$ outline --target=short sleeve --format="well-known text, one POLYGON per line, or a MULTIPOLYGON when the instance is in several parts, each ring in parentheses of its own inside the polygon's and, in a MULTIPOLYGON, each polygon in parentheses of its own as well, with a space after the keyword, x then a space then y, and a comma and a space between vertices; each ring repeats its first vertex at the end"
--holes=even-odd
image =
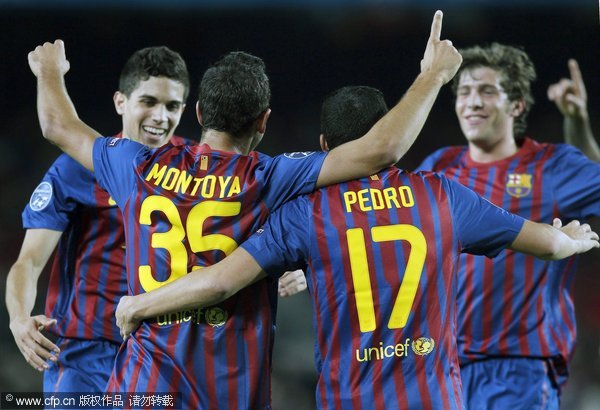
POLYGON ((439 175, 443 182, 449 195, 450 206, 454 228, 461 246, 461 252, 494 257, 502 250, 514 242, 522 227, 525 220, 521 217, 496 206, 466 187, 449 180, 443 176, 439 175))
POLYGON ((580 150, 565 144, 559 144, 555 146, 557 151, 550 166, 550 181, 552 185, 556 203, 558 207, 560 215, 569 219, 580 219, 585 220, 593 216, 600 217, 600 164, 589 160, 580 150))
POLYGON ((48 229, 64 232, 70 222, 71 215, 79 204, 93 204, 93 192, 95 181, 94 175, 66 154, 61 154, 48 170, 41 181, 32 194, 29 201, 22 214, 23 228, 28 229, 48 229))
POLYGON ((262 168, 256 171, 256 177, 264 180, 265 188, 263 199, 269 210, 273 211, 289 200, 297 196, 310 193, 315 190, 317 180, 324 160, 327 154, 326 152, 298 152, 283 154, 269 159, 262 168))
POLYGON ((293 270, 303 268, 309 255, 309 241, 306 228, 309 223, 309 206, 307 197, 303 196, 285 204, 278 210, 270 215, 265 224, 245 242, 241 245, 257 262, 269 276, 279 277, 287 270, 293 270))
POLYGON ((124 138, 112 137, 97 138, 94 144, 93 153, 93 160, 94 170, 99 185, 108 192, 115 201, 119 207, 123 207, 125 202, 133 190, 135 181, 135 164, 137 158, 150 152, 149 148, 139 143, 124 138))

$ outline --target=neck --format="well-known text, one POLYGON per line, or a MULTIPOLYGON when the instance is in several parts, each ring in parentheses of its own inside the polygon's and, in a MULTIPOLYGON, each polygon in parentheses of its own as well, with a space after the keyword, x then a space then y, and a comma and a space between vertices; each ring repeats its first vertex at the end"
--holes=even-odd
POLYGON ((498 161, 509 157, 517 153, 518 149, 515 139, 511 137, 498 141, 493 144, 482 144, 475 141, 469 141, 469 153, 472 160, 481 163, 488 163, 498 161))
POLYGON ((252 138, 243 137, 237 138, 233 137, 229 133, 215 130, 213 129, 208 129, 203 132, 199 143, 209 145, 212 149, 241 154, 246 155, 252 150, 252 138))

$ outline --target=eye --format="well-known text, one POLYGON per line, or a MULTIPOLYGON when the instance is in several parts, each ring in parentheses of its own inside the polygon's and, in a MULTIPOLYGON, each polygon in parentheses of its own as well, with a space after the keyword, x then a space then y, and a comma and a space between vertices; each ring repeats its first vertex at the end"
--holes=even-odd
POLYGON ((179 110, 181 106, 181 103, 177 102, 171 102, 166 105, 167 110, 171 112, 174 112, 179 110))

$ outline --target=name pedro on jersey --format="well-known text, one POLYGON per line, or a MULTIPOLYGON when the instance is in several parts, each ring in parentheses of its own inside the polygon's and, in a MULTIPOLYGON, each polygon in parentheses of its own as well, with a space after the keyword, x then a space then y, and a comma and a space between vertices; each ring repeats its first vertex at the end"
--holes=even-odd
POLYGON ((240 181, 238 176, 221 176, 207 175, 204 177, 196 177, 182 170, 164 165, 154 164, 154 165, 144 180, 151 182, 155 185, 167 190, 182 194, 194 196, 198 195, 204 198, 213 198, 216 196, 220 198, 230 197, 240 193, 241 189, 240 181))
POLYGON ((389 187, 384 189, 368 188, 357 191, 347 191, 343 193, 343 198, 346 212, 351 212, 353 206, 357 205, 361 211, 368 211, 375 210, 412 207, 415 205, 413 193, 409 186, 400 186, 398 187, 389 187))

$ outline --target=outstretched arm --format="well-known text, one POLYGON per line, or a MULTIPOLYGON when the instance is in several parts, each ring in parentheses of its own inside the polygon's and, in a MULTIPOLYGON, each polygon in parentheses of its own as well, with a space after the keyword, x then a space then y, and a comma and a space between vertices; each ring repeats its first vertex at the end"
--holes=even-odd
POLYGON ((28 59, 31 70, 37 78, 37 107, 40 124, 44 137, 56 145, 86 168, 93 171, 92 151, 94 140, 101 135, 80 120, 74 106, 67 93, 64 81, 64 77, 70 66, 65 56, 64 45, 61 40, 57 40, 53 43, 46 42, 28 54, 28 59))
POLYGON ((600 148, 594 137, 591 127, 587 107, 587 93, 580 69, 576 60, 572 59, 568 62, 570 74, 570 79, 563 78, 558 82, 549 86, 547 93, 549 99, 555 103, 562 114, 564 119, 564 136, 566 142, 580 149, 587 157, 596 162, 600 162, 600 148))
POLYGON ((59 353, 59 348, 43 335, 41 331, 45 328, 56 323, 56 319, 50 319, 44 315, 30 316, 36 300, 38 279, 51 254, 54 250, 62 233, 58 231, 43 229, 27 229, 18 259, 12 266, 7 277, 6 292, 6 304, 9 314, 10 322, 9 326, 18 347, 29 365, 41 372, 48 367, 46 360, 57 360, 53 353, 59 353))
POLYGON ((394 107, 363 137, 336 147, 327 155, 318 178, 317 187, 325 186, 330 184, 372 175, 382 169, 393 165, 400 160, 412 145, 420 132, 442 86, 453 78, 463 59, 449 40, 440 40, 443 13, 437 10, 434 17, 424 56, 421 62, 421 72, 398 104, 394 107))
POLYGON ((509 248, 515 251, 521 252, 533 255, 540 258, 550 260, 557 260, 566 258, 575 254, 587 252, 591 249, 600 247, 598 234, 592 231, 590 225, 586 224, 581 224, 577 221, 573 221, 563 227, 560 219, 554 219, 553 226, 545 224, 526 221, 517 237, 509 248))
POLYGON ((266 276, 254 258, 240 246, 225 259, 214 265, 206 267, 200 270, 195 270, 177 280, 150 292, 134 296, 126 296, 121 298, 115 314, 117 323, 124 339, 128 337, 131 332, 136 329, 140 321, 159 315, 200 306, 209 306, 225 300, 245 287, 266 276))

